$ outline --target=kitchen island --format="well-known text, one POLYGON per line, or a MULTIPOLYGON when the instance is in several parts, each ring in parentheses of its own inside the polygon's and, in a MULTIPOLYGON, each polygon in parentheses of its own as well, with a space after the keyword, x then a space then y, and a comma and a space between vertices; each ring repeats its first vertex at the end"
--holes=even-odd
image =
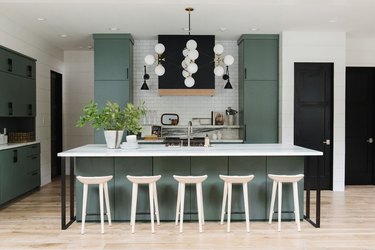
MULTIPOLYGON (((105 145, 92 144, 76 148, 59 153, 58 157, 70 158, 71 182, 70 222, 65 224, 65 179, 62 177, 62 229, 66 228, 76 219, 81 220, 82 194, 82 186, 78 181, 76 185, 77 217, 74 216, 74 174, 83 176, 114 175, 113 180, 109 182, 109 191, 112 219, 116 221, 125 221, 130 219, 131 190, 131 183, 126 179, 126 175, 162 175, 161 180, 157 182, 160 216, 161 220, 170 221, 174 220, 176 206, 177 188, 177 182, 173 179, 173 175, 200 175, 207 174, 208 178, 203 184, 204 207, 206 220, 219 220, 220 216, 223 188, 223 183, 219 178, 219 174, 236 175, 245 175, 254 174, 255 178, 249 184, 250 220, 266 220, 268 216, 272 184, 271 180, 266 176, 270 173, 275 174, 295 174, 304 172, 304 157, 321 157, 321 152, 296 146, 277 144, 219 144, 209 147, 167 147, 163 145, 140 145, 135 149, 107 149, 105 145)), ((187 188, 185 202, 186 212, 184 219, 197 220, 194 186, 187 188)), ((137 207, 138 212, 137 219, 148 219, 148 191, 146 186, 140 186, 137 207)), ((241 186, 234 186, 232 202, 233 219, 243 219, 243 206, 241 186)), ((88 213, 97 213, 99 205, 97 187, 92 186, 89 191, 88 213)), ((291 187, 285 186, 283 190, 283 211, 292 211, 293 207, 291 187)), ((300 210, 303 214, 303 188, 304 184, 302 180, 299 184, 300 210)), ((293 219, 292 215, 284 212, 283 219, 293 219)), ((98 220, 98 215, 87 217, 87 220, 98 220)), ((62 175, 65 175, 65 164, 62 164, 62 175)))

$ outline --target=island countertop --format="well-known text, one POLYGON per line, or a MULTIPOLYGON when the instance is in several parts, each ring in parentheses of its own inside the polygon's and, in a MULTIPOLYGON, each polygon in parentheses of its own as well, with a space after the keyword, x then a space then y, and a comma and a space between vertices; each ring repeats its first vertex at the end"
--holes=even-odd
POLYGON ((58 153, 58 157, 138 157, 187 156, 319 156, 324 154, 322 152, 301 147, 292 145, 276 144, 218 144, 208 147, 167 147, 164 145, 149 145, 141 144, 135 149, 109 149, 103 144, 90 144, 75 148, 62 152, 58 153))

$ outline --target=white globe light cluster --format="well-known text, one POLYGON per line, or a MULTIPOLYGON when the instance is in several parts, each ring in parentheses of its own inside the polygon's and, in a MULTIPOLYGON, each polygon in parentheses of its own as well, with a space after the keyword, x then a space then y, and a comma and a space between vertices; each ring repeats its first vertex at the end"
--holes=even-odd
POLYGON ((224 68, 221 64, 220 66, 220 62, 223 61, 224 64, 228 66, 232 65, 234 63, 234 59, 233 56, 229 55, 227 55, 223 58, 222 59, 222 55, 224 51, 224 47, 220 44, 216 44, 213 49, 215 54, 215 57, 219 59, 214 60, 218 62, 214 69, 214 74, 217 76, 223 76, 225 72, 224 68))
POLYGON ((199 57, 199 53, 197 49, 197 43, 195 40, 189 39, 186 44, 186 48, 182 52, 185 58, 184 59, 181 64, 183 68, 182 74, 185 79, 184 82, 185 85, 190 88, 190 87, 194 86, 195 82, 194 77, 193 79, 192 74, 196 73, 198 70, 198 66, 195 62, 195 60, 199 57))
POLYGON ((160 76, 164 75, 165 71, 165 69, 159 61, 159 57, 163 54, 165 50, 165 46, 163 44, 159 43, 157 44, 156 44, 154 49, 157 54, 156 56, 150 54, 145 57, 145 63, 150 66, 157 62, 157 66, 155 68, 155 74, 159 76, 160 76))

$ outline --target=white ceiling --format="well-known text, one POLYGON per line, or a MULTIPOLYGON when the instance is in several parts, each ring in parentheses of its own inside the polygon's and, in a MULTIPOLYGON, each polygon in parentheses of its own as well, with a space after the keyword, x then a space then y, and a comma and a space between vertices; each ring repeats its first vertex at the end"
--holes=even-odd
POLYGON ((350 36, 358 36, 375 37, 375 0, 192 0, 188 1, 184 0, 10 0, 6 1, 0 0, 0 16, 32 32, 64 50, 73 50, 86 49, 92 45, 92 33, 131 33, 135 39, 157 39, 157 34, 188 34, 182 29, 188 26, 188 15, 184 8, 192 6, 195 10, 191 15, 191 34, 199 34, 216 35, 216 39, 226 39, 235 40, 242 34, 258 33, 263 34, 294 30, 299 31, 345 31, 350 36), (110 27, 118 27, 118 31, 111 31, 110 27), (39 16, 47 19, 44 21, 38 21, 39 16), (67 34, 64 38, 60 37, 61 34, 67 34), (259 30, 252 31, 253 27, 259 30), (225 31, 219 30, 226 27, 225 31))

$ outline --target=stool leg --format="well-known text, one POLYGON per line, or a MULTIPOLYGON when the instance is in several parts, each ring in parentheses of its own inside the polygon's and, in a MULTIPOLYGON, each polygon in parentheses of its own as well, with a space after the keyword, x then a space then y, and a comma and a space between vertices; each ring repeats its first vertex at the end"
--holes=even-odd
POLYGON ((226 204, 227 194, 227 182, 224 181, 224 185, 223 196, 222 205, 221 220, 220 224, 223 224, 225 213, 226 204))
POLYGON ((153 189, 153 185, 151 182, 149 185, 149 193, 150 209, 151 225, 151 230, 153 234, 154 232, 154 196, 153 198, 154 193, 153 189))
POLYGON ((203 211, 202 206, 203 208, 202 199, 202 183, 197 183, 196 186, 197 205, 198 211, 198 216, 199 228, 199 232, 202 232, 203 216, 203 211))
POLYGON ((276 181, 273 181, 272 192, 271 199, 271 203, 269 217, 269 224, 271 224, 274 211, 274 207, 276 195, 277 183, 276 181))
POLYGON ((281 220, 282 204, 282 183, 280 182, 278 182, 278 231, 281 231, 281 220))
POLYGON ((301 231, 300 224, 300 216, 299 209, 298 192, 298 186, 297 182, 293 182, 293 192, 294 202, 295 218, 297 225, 297 230, 300 231, 301 231))
POLYGON ((111 218, 110 204, 109 201, 108 186, 107 182, 105 183, 104 184, 104 194, 106 205, 106 211, 107 217, 109 224, 110 227, 112 225, 111 218))
POLYGON ((178 222, 180 210, 181 196, 180 198, 181 192, 181 183, 178 183, 177 199, 176 209, 175 224, 178 225, 178 222))
POLYGON ((157 225, 160 225, 160 219, 159 214, 158 201, 157 192, 156 183, 157 182, 153 183, 154 197, 155 212, 157 221, 157 225))
POLYGON ((231 208, 232 192, 232 183, 228 183, 228 203, 227 208, 228 206, 227 217, 227 232, 230 232, 230 228, 231 214, 231 208))
POLYGON ((133 182, 132 189, 132 195, 131 212, 131 225, 132 233, 134 233, 135 229, 135 220, 136 214, 137 198, 138 184, 134 183, 133 182))
POLYGON ((100 208, 100 212, 101 228, 101 233, 104 234, 104 216, 103 199, 103 184, 101 184, 103 183, 99 184, 99 196, 100 208))
POLYGON ((82 215, 81 230, 81 234, 84 234, 85 223, 86 213, 87 204, 88 190, 88 184, 83 184, 83 198, 82 215))
POLYGON ((183 231, 183 224, 184 208, 185 191, 185 185, 184 183, 180 183, 181 187, 180 185, 180 193, 181 191, 180 200, 180 214, 179 212, 180 220, 180 233, 184 232, 183 231))
POLYGON ((243 183, 243 189, 244 203, 245 211, 246 225, 246 229, 248 233, 250 230, 249 215, 249 211, 248 196, 248 192, 247 183, 243 183))

